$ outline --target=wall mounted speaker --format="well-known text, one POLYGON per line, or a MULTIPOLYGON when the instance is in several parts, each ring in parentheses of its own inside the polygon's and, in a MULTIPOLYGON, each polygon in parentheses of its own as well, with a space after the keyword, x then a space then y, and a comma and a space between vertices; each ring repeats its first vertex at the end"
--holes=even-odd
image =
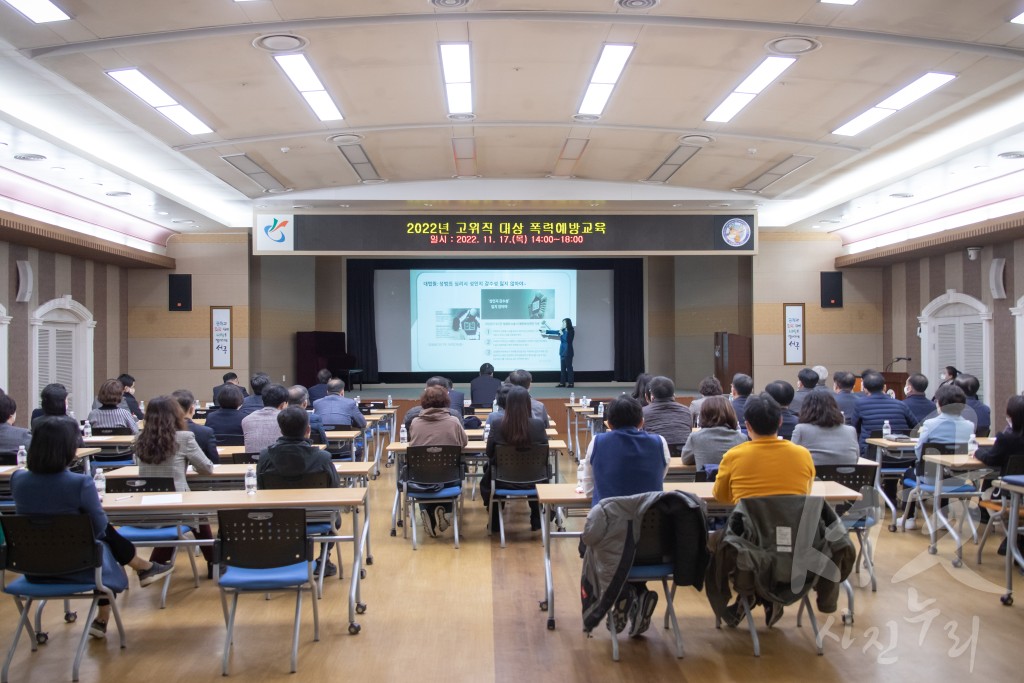
POLYGON ((168 311, 192 311, 192 278, 191 274, 168 274, 168 290, 169 296, 168 311))
POLYGON ((841 272, 820 272, 820 284, 821 308, 843 308, 843 281, 841 272))
POLYGON ((995 258, 991 260, 989 275, 989 281, 990 289, 993 299, 1006 299, 1006 294, 1004 284, 1004 280, 1005 258, 995 258))
POLYGON ((18 281, 16 299, 17 302, 27 302, 31 301, 34 290, 34 277, 31 262, 26 260, 18 260, 17 265, 18 281))

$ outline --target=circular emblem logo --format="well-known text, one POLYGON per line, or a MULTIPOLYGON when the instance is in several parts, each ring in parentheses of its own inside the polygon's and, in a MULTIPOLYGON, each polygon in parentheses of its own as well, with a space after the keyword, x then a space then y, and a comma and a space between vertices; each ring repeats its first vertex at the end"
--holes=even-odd
POLYGON ((750 239, 752 234, 752 230, 747 222, 738 218, 732 218, 723 225, 722 232, 723 240, 729 245, 733 247, 740 247, 746 244, 750 239))

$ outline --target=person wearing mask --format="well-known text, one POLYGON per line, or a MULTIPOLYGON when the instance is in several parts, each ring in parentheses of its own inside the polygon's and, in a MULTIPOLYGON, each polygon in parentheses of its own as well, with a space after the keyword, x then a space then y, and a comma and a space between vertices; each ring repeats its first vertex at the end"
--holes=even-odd
POLYGON ((964 412, 964 417, 974 423, 976 436, 989 436, 991 429, 991 409, 978 398, 978 393, 980 389, 980 382, 975 376, 964 373, 960 373, 954 380, 954 384, 962 389, 966 397, 967 408, 964 412))
POLYGON ((692 400, 689 407, 693 421, 693 427, 700 427, 699 418, 701 411, 701 405, 706 397, 722 395, 723 392, 721 384, 717 378, 713 376, 709 376, 702 379, 698 387, 698 392, 700 396, 692 400))
POLYGON ((0 452, 17 452, 19 446, 29 447, 31 440, 31 432, 27 429, 13 426, 17 416, 17 405, 13 398, 6 393, 0 392, 0 452))
POLYGON ((853 393, 856 381, 856 377, 852 372, 839 370, 833 374, 833 389, 838 407, 844 416, 846 424, 854 425, 856 418, 856 411, 857 403, 860 397, 853 393))
POLYGON ((731 385, 732 406, 738 421, 742 428, 744 420, 744 410, 747 399, 751 394, 753 390, 753 379, 748 375, 741 373, 737 373, 733 378, 731 385))
POLYGON ((816 390, 819 380, 819 374, 810 368, 803 368, 798 373, 798 381, 794 396, 788 407, 791 412, 795 415, 799 414, 804 398, 812 391, 816 390))
POLYGON ((902 401, 910 410, 918 424, 937 414, 934 402, 928 399, 926 395, 928 380, 926 376, 920 373, 914 373, 909 376, 904 388, 905 397, 902 401))
POLYGON ((219 454, 217 450, 215 433, 213 429, 202 425, 196 424, 193 420, 195 412, 195 398, 191 391, 181 389, 175 391, 171 394, 178 402, 185 416, 186 427, 195 437, 197 443, 204 454, 212 463, 220 463, 219 454))

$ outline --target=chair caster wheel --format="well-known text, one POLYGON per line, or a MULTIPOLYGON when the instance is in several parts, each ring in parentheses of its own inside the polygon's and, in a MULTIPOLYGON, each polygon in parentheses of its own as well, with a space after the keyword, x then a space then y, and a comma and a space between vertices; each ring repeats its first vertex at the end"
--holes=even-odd
POLYGON ((551 618, 547 620, 547 629, 552 631, 555 630, 555 619, 551 618))
POLYGON ((848 612, 844 612, 842 615, 842 623, 845 625, 852 625, 854 622, 854 615, 848 612))
POLYGON ((64 619, 66 623, 73 623, 77 621, 78 616, 77 612, 70 611, 64 613, 64 619))
POLYGON ((373 565, 373 558, 372 556, 368 556, 366 560, 366 564, 369 565, 373 565))
POLYGON ((928 549, 928 554, 933 555, 937 554, 937 548, 934 546, 930 546, 928 549))
POLYGON ((45 645, 48 640, 48 632, 36 632, 36 642, 40 645, 45 645))
POLYGON ((888 525, 888 530, 891 532, 895 533, 896 532, 898 527, 895 523, 888 525))
POLYGON ((396 531, 395 529, 391 529, 390 532, 390 536, 392 537, 396 537, 396 531))
POLYGON ((356 635, 361 631, 361 627, 358 623, 354 623, 354 622, 349 624, 348 630, 350 635, 356 635))
POLYGON ((355 610, 357 614, 364 614, 366 611, 367 607, 365 603, 357 603, 355 607, 355 610))
POLYGON ((952 561, 952 565, 954 568, 958 568, 962 567, 963 563, 961 559, 957 558, 952 561))
POLYGON ((399 520, 396 522, 396 526, 399 527, 404 527, 404 523, 403 520, 399 520))
POLYGON ((366 578, 366 570, 362 568, 360 570, 360 578, 361 580, 366 578))
POLYGON ((1000 601, 1004 606, 1013 606, 1013 599, 1012 595, 1006 594, 1008 595, 1001 596, 1000 601))
POLYGON ((547 600, 544 600, 539 602, 539 607, 541 611, 548 611, 548 604, 547 600))

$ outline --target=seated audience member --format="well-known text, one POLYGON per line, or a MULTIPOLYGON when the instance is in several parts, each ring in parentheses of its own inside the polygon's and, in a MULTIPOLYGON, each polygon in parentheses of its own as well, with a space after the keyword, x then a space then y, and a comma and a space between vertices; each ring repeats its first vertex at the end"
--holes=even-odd
POLYGON ((844 416, 844 419, 847 424, 854 424, 856 420, 856 411, 857 403, 860 397, 852 392, 856 382, 856 378, 854 374, 848 371, 837 371, 833 376, 833 390, 835 394, 835 399, 840 410, 844 416))
MULTIPOLYGON (((425 384, 425 388, 436 386, 442 388, 449 397, 449 410, 450 414, 462 420, 462 406, 452 404, 449 390, 450 382, 448 379, 442 376, 434 376, 427 379, 425 384)), ((406 413, 403 422, 410 433, 413 419, 418 416, 423 409, 421 406, 412 406, 406 413)))
POLYGON ((881 431, 886 420, 888 420, 893 433, 908 433, 916 424, 916 419, 907 405, 885 394, 885 381, 881 373, 871 370, 865 370, 862 375, 862 385, 867 394, 858 400, 854 427, 858 430, 861 453, 866 453, 867 447, 866 441, 873 431, 881 431))
MULTIPOLYGON (((340 479, 329 453, 310 444, 308 440, 311 434, 309 419, 310 415, 302 406, 292 404, 280 411, 276 418, 282 435, 275 443, 262 450, 257 465, 257 487, 261 489, 265 488, 265 478, 267 474, 290 478, 298 478, 304 475, 320 472, 326 472, 334 489, 340 487, 340 479)), ((329 559, 330 546, 323 555, 328 558, 323 576, 336 576, 338 567, 329 559)), ((320 570, 320 561, 318 558, 316 569, 318 575, 320 570)), ((291 488, 302 488, 298 483, 291 488)))
POLYGON ((782 414, 781 407, 768 393, 762 393, 746 401, 745 420, 750 441, 734 447, 723 455, 713 488, 713 495, 718 502, 735 505, 741 498, 777 495, 808 495, 815 475, 814 465, 809 451, 804 447, 776 437, 782 414))
POLYGON ((318 371, 317 376, 317 383, 309 388, 308 393, 308 400, 310 404, 328 395, 327 384, 332 378, 332 372, 326 368, 318 371))
POLYGON ((137 421, 143 419, 143 412, 139 406, 139 403, 135 396, 135 377, 125 373, 116 378, 122 383, 123 389, 123 394, 122 403, 132 414, 137 421))
MULTIPOLYGON (((532 384, 532 374, 523 369, 518 369, 510 373, 507 380, 510 384, 523 387, 529 391, 532 384)), ((545 405, 537 399, 531 397, 531 403, 533 416, 539 418, 547 425, 549 420, 545 405)))
MULTIPOLYGON (((345 384, 343 379, 333 378, 328 381, 328 394, 313 404, 314 414, 319 418, 321 427, 350 428, 354 430, 363 430, 366 425, 366 420, 355 401, 344 395, 345 384)), ((335 457, 346 459, 350 456, 350 447, 347 441, 340 451, 335 451, 335 457)))
MULTIPOLYGON (((176 491, 182 492, 189 491, 185 471, 190 464, 197 473, 210 474, 214 471, 213 463, 202 452, 193 433, 187 429, 185 418, 179 399, 172 396, 161 396, 151 400, 145 412, 145 425, 135 442, 135 456, 139 464, 139 476, 173 478, 176 491)), ((173 547, 157 547, 153 551, 149 559, 156 563, 170 562, 173 552, 173 547)), ((192 531, 197 539, 213 539, 210 525, 201 525, 192 531)), ((208 576, 213 577, 212 546, 200 546, 208 565, 208 576)))
POLYGON ((818 376, 818 382, 815 388, 827 390, 828 369, 822 365, 815 365, 812 369, 818 376))
MULTIPOLYGON (((492 426, 486 446, 486 450, 489 462, 485 467, 480 484, 481 496, 484 506, 489 509, 491 493, 490 469, 495 462, 496 446, 509 445, 519 448, 526 448, 532 445, 549 443, 546 431, 547 427, 540 419, 533 417, 529 394, 524 388, 512 386, 505 399, 506 407, 501 418, 492 426)), ((540 505, 535 501, 529 501, 531 529, 535 531, 541 529, 540 505)), ((499 488, 511 488, 532 489, 534 484, 517 485, 498 481, 499 488)), ((498 530, 498 508, 495 507, 495 516, 491 518, 490 527, 492 531, 498 530)))
POLYGON ((981 435, 989 435, 991 428, 991 409, 977 398, 980 387, 980 382, 975 376, 964 373, 960 373, 954 381, 955 385, 961 388, 966 396, 966 403, 968 410, 964 410, 964 417, 974 423, 976 434, 981 435))
MULTIPOLYGON (((500 387, 496 394, 495 399, 497 403, 497 409, 492 411, 485 422, 493 427, 493 425, 502 419, 506 407, 507 395, 514 385, 504 382, 500 387)), ((532 403, 531 405, 531 415, 532 413, 532 403)))
POLYGON ((100 408, 91 411, 87 418, 93 428, 129 428, 132 434, 137 434, 139 430, 135 416, 128 410, 119 406, 122 400, 123 392, 123 385, 117 379, 108 379, 101 386, 98 397, 101 404, 100 408))
POLYGON ((793 443, 807 448, 810 452, 815 466, 824 465, 854 465, 858 462, 860 451, 856 430, 852 426, 846 425, 833 394, 817 390, 805 398, 798 421, 791 438, 793 443))
POLYGON ((647 406, 649 402, 648 390, 649 384, 653 376, 647 373, 642 373, 637 376, 633 391, 630 395, 635 400, 643 407, 647 406))
POLYGON ((238 375, 233 372, 228 372, 223 375, 222 380, 222 384, 214 387, 212 391, 213 395, 213 403, 219 405, 219 395, 222 390, 230 386, 239 389, 243 399, 249 394, 246 389, 238 384, 238 375))
MULTIPOLYGON (((669 445, 682 447, 691 435, 692 419, 690 408, 677 402, 675 398, 675 385, 669 377, 658 376, 651 379, 647 389, 650 404, 643 407, 644 430, 649 433, 661 435, 669 445)), ((680 454, 676 452, 671 455, 680 454)))
POLYGON ((246 415, 240 410, 243 400, 242 388, 232 385, 223 388, 218 394, 219 409, 209 411, 204 425, 212 430, 220 442, 224 441, 219 437, 232 436, 242 436, 243 432, 241 424, 243 419, 246 415))
POLYGON ((502 383, 501 380, 494 377, 494 366, 490 363, 485 363, 480 366, 479 375, 470 382, 471 403, 474 405, 485 405, 490 406, 494 401, 496 394, 502 383))
POLYGON ((281 435, 277 420, 277 414, 288 405, 288 390, 280 384, 270 384, 265 387, 261 387, 260 399, 265 403, 263 408, 244 417, 241 422, 243 432, 245 453, 258 453, 268 446, 273 444, 281 435))
POLYGON ((988 465, 1004 469, 1011 455, 1024 454, 1024 396, 1014 395, 1008 399, 1006 407, 1007 429, 996 434, 994 444, 989 447, 979 448, 975 457, 988 465))
MULTIPOLYGON (((662 436, 641 431, 644 425, 643 410, 639 403, 629 396, 620 396, 609 403, 604 416, 612 430, 595 435, 580 466, 583 471, 581 479, 584 491, 592 497, 592 508, 605 498, 661 491, 670 459, 667 443, 662 436)), ((628 616, 630 636, 637 636, 648 629, 657 601, 657 592, 649 590, 645 584, 627 582, 615 608, 628 616)))
POLYGON ((733 378, 731 385, 732 406, 741 427, 744 425, 744 410, 747 399, 753 391, 753 379, 748 375, 741 373, 737 373, 733 378))
POLYGON ((803 368, 798 373, 798 378, 797 387, 793 398, 788 407, 794 415, 798 415, 804 399, 810 392, 816 389, 819 381, 819 376, 815 371, 810 368, 803 368))
POLYGON ((918 424, 935 415, 936 411, 934 402, 927 398, 926 393, 928 382, 927 377, 919 373, 914 373, 909 376, 904 388, 905 397, 902 401, 910 410, 918 424))
MULTIPOLYGON (((309 394, 306 388, 302 385, 294 385, 288 389, 289 398, 288 400, 289 406, 296 406, 306 411, 310 409, 309 394)), ((313 442, 319 444, 327 444, 328 442, 322 418, 319 414, 313 412, 309 414, 308 421, 313 442)))
POLYGON ((705 465, 719 464, 725 452, 738 445, 747 441, 747 437, 740 432, 738 423, 730 401, 723 395, 708 396, 703 400, 699 417, 701 428, 691 434, 682 450, 682 463, 688 465, 695 465, 698 471, 704 471, 705 465))
MULTIPOLYGON (((77 428, 73 421, 60 416, 43 416, 37 420, 28 454, 27 469, 13 472, 10 483, 16 513, 20 515, 61 515, 88 514, 96 540, 103 541, 103 553, 121 565, 126 565, 137 571, 140 586, 147 586, 159 580, 173 570, 173 566, 147 561, 138 556, 134 545, 123 537, 110 525, 90 476, 72 472, 67 469, 76 457, 77 428)), ((25 577, 29 582, 56 583, 93 583, 95 570, 89 569, 81 572, 55 577, 25 577)), ((95 618, 88 629, 93 638, 104 639, 111 607, 106 598, 102 598, 95 618)), ((103 585, 122 589, 128 585, 122 571, 114 572, 111 564, 103 562, 103 585)))
POLYGON ((17 416, 17 405, 12 397, 5 393, 0 393, 0 452, 17 452, 19 446, 29 447, 31 440, 31 432, 27 429, 13 426, 17 416))
POLYGON ((701 380, 698 389, 700 396, 692 400, 689 406, 694 427, 700 427, 699 419, 702 403, 706 397, 722 395, 723 392, 721 384, 717 378, 712 376, 708 376, 701 380))
POLYGON ((456 410, 461 418, 463 416, 465 405, 465 393, 454 388, 454 384, 447 376, 445 379, 452 409, 456 410))
POLYGON ((41 407, 33 411, 31 419, 31 429, 36 429, 37 422, 44 417, 48 416, 64 418, 80 432, 77 441, 78 447, 82 447, 84 443, 77 420, 67 412, 68 392, 64 385, 57 383, 52 383, 45 386, 41 392, 41 407))
POLYGON ((213 429, 202 425, 196 424, 193 420, 195 412, 195 398, 191 391, 181 389, 173 392, 172 397, 176 399, 184 414, 186 427, 194 436, 203 454, 213 463, 220 463, 216 443, 216 437, 213 429))
POLYGON ((774 398, 781 408, 781 417, 782 421, 776 434, 784 439, 791 439, 793 431, 798 423, 798 416, 790 409, 795 393, 793 387, 787 382, 780 379, 767 385, 764 390, 774 398))
POLYGON ((939 387, 953 384, 958 376, 960 375, 960 371, 953 366, 946 366, 940 373, 939 379, 940 381, 939 387))
MULTIPOLYGON (((462 424, 462 418, 451 413, 448 392, 443 384, 435 384, 425 388, 420 401, 420 411, 415 417, 409 430, 408 446, 457 446, 463 449, 468 443, 468 438, 462 424)), ((434 537, 446 530, 450 524, 448 517, 452 510, 452 503, 421 503, 420 508, 425 531, 434 537)))
POLYGON ((253 394, 244 398, 241 410, 246 416, 262 409, 265 405, 262 398, 262 391, 271 384, 271 380, 269 376, 261 372, 253 375, 250 381, 251 386, 253 390, 253 394))

